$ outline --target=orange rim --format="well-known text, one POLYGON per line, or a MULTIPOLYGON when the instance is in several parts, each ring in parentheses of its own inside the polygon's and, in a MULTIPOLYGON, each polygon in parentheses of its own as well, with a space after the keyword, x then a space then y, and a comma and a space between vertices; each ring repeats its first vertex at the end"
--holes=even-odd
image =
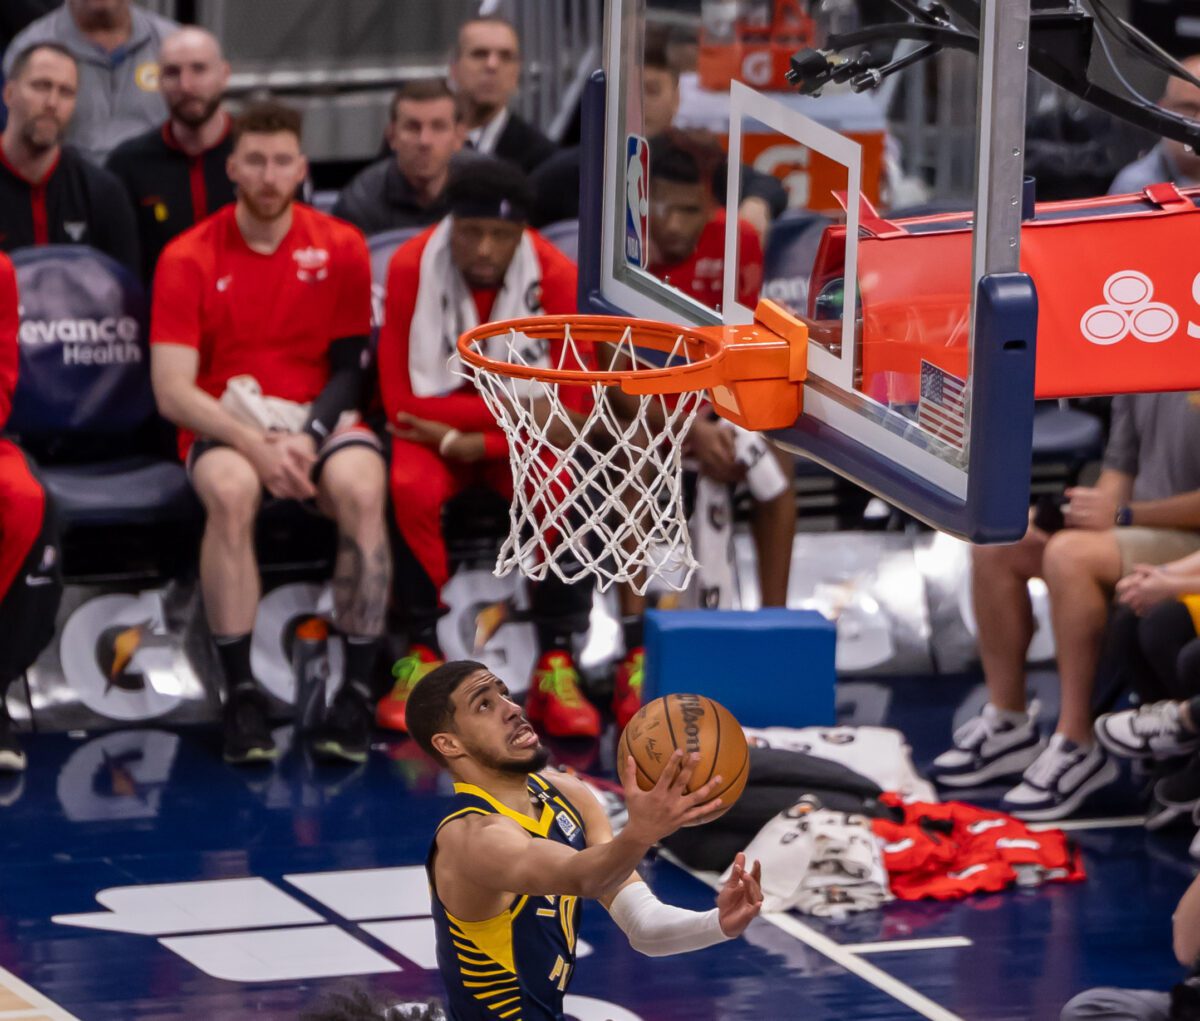
POLYGON ((517 318, 483 324, 461 335, 457 343, 458 352, 463 360, 480 370, 516 378, 576 386, 617 386, 627 392, 641 394, 664 394, 710 389, 724 381, 719 369, 726 350, 725 338, 730 327, 691 327, 665 322, 596 315, 558 315, 517 318), (568 326, 574 339, 587 343, 619 343, 628 329, 632 345, 666 353, 686 353, 689 359, 686 364, 644 369, 609 370, 567 369, 520 365, 486 356, 478 347, 487 339, 515 331, 533 339, 549 340, 563 339, 568 326))

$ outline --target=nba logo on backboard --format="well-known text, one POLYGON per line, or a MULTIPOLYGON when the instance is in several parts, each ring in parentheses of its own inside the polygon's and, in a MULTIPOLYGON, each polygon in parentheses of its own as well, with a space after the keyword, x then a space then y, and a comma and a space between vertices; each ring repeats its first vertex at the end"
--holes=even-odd
POLYGON ((643 269, 648 261, 649 201, 649 152, 646 138, 631 134, 627 136, 626 155, 627 160, 626 179, 626 224, 625 255, 627 263, 643 269))

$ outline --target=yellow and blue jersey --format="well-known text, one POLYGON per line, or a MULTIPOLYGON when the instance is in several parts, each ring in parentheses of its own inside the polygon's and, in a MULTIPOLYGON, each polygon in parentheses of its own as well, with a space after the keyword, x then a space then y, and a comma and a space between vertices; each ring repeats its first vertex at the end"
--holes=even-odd
MULTIPOLYGON (((447 912, 438 895, 433 869, 436 834, 426 862, 436 934, 438 964, 447 989, 450 1021, 562 1021, 564 993, 573 970, 580 909, 578 897, 557 895, 537 896, 517 895, 501 914, 482 921, 463 921, 447 912)), ((528 778, 529 793, 543 807, 536 821, 503 805, 480 787, 456 782, 453 808, 437 827, 468 814, 501 814, 514 820, 535 838, 553 840, 580 850, 587 846, 584 825, 578 810, 549 782, 535 774, 528 778)))

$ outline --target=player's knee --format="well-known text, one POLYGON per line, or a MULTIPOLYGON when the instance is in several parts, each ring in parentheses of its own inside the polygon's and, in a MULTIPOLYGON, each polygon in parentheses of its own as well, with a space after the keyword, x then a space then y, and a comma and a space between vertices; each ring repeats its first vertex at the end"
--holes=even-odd
POLYGON ((338 480, 331 493, 340 515, 357 521, 382 520, 386 499, 386 489, 381 473, 371 472, 361 472, 338 480))
POLYGON ((206 510, 210 526, 235 529, 244 529, 249 527, 257 513, 261 491, 261 485, 253 470, 236 470, 232 469, 212 473, 198 489, 201 500, 206 510))
POLYGON ((1074 581, 1089 572, 1089 565, 1095 554, 1096 533, 1075 529, 1067 529, 1054 534, 1047 543, 1043 560, 1043 574, 1047 585, 1053 587, 1059 582, 1074 581))

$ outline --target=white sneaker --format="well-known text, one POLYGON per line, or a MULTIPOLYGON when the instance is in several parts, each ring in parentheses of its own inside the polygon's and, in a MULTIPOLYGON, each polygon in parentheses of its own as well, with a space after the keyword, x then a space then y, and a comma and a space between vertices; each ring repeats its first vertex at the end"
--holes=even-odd
POLYGON ((1025 821, 1055 820, 1069 816, 1077 810, 1091 793, 1115 781, 1120 772, 1098 744, 1085 748, 1056 733, 1051 738, 1045 750, 1025 772, 1021 783, 1006 794, 999 805, 1001 810, 1025 821))
POLYGON ((1200 748, 1200 735, 1186 729, 1181 718, 1180 703, 1172 700, 1143 704, 1137 708, 1102 715, 1096 721, 1094 729, 1098 740, 1111 752, 1119 756, 1131 758, 1162 759, 1188 755, 1200 748))
POLYGON ((1035 699, 1023 721, 1017 722, 1007 718, 991 703, 986 704, 979 715, 970 719, 953 733, 953 747, 936 758, 930 770, 931 775, 938 784, 950 787, 974 787, 995 779, 1019 775, 1037 758, 1043 746, 1035 721, 1040 706, 1035 699))

